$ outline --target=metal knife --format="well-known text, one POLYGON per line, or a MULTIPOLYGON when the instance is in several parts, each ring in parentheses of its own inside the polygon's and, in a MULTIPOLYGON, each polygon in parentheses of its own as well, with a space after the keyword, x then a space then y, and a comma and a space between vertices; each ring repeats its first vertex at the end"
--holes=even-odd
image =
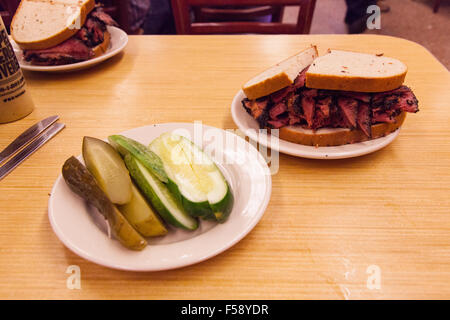
POLYGON ((18 137, 0 153, 0 165, 26 145, 30 142, 37 137, 49 127, 59 119, 59 116, 52 116, 41 121, 37 123, 28 129, 24 132, 18 137))
POLYGON ((61 123, 57 123, 52 126, 40 136, 28 145, 18 153, 2 167, 0 167, 0 180, 1 180, 14 169, 43 145, 52 138, 66 126, 61 123))

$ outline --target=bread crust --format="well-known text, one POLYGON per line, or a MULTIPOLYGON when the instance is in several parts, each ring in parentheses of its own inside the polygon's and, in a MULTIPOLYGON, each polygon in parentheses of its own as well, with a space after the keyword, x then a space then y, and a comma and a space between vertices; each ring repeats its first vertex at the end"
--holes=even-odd
MULTIPOLYGON (((53 36, 43 40, 38 41, 26 42, 22 42, 14 36, 14 28, 16 16, 18 12, 20 12, 23 1, 21 1, 12 20, 11 25, 11 36, 21 49, 26 50, 38 50, 51 48, 59 44, 75 35, 79 30, 75 28, 71 29, 67 27, 58 33, 53 36)), ((86 20, 87 16, 95 7, 95 0, 90 0, 81 7, 80 14, 80 21, 82 27, 86 20)))
POLYGON ((365 141, 382 137, 397 130, 403 123, 407 113, 403 111, 395 119, 394 123, 381 123, 372 125, 372 138, 367 137, 361 129, 336 129, 331 131, 333 132, 320 133, 320 129, 314 133, 312 130, 300 130, 296 129, 296 126, 290 126, 279 128, 279 138, 291 142, 304 145, 321 147, 332 146, 336 146, 365 141))
MULTIPOLYGON (((243 86, 242 90, 249 100, 253 100, 265 96, 282 89, 292 84, 295 79, 291 79, 287 73, 283 71, 271 77, 247 87, 243 86)), ((311 44, 311 46, 292 56, 265 70, 266 71, 276 67, 283 63, 296 57, 302 54, 306 54, 307 51, 313 49, 312 59, 317 58, 318 54, 317 46, 311 44)))
POLYGON ((111 37, 110 33, 107 31, 105 31, 104 34, 104 40, 103 42, 92 49, 93 53, 93 57, 91 58, 95 58, 100 56, 104 54, 107 50, 109 46, 111 37))
POLYGON ((292 82, 288 75, 284 72, 283 72, 263 81, 253 85, 253 86, 243 88, 243 90, 248 99, 253 100, 267 95, 282 89, 292 84, 292 82))
POLYGON ((405 72, 389 77, 371 78, 357 77, 330 75, 315 74, 308 72, 306 78, 306 86, 309 88, 332 90, 337 90, 359 92, 371 92, 369 93, 390 91, 399 87, 403 84, 407 71, 406 69, 405 72))

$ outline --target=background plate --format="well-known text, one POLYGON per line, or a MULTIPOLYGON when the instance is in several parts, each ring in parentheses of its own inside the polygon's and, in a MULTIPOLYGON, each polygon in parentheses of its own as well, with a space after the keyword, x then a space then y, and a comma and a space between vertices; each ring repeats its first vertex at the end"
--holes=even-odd
POLYGON ((108 26, 107 28, 111 35, 111 39, 110 44, 106 52, 102 55, 93 59, 81 62, 71 64, 54 66, 39 66, 33 65, 28 62, 24 60, 23 56, 22 51, 12 38, 10 38, 11 43, 13 47, 17 57, 20 65, 23 70, 33 71, 50 72, 66 72, 79 70, 94 66, 118 54, 124 49, 128 42, 128 37, 126 33, 122 30, 116 27, 108 26))

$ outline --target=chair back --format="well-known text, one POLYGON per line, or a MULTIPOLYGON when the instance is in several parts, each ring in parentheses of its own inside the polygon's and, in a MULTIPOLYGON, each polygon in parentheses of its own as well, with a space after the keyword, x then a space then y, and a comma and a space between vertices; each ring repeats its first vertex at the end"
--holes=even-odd
MULTIPOLYGON (((309 33, 316 0, 171 0, 173 13, 178 34, 224 34, 247 33, 272 34, 304 34, 309 33), (219 7, 230 10, 237 10, 243 12, 247 7, 270 6, 273 8, 278 8, 286 6, 299 6, 300 8, 297 23, 283 23, 274 19, 270 22, 246 21, 235 21, 237 19, 232 19, 233 21, 225 21, 203 22, 200 18, 200 21, 191 22, 191 12, 200 12, 199 8, 210 8, 219 7), (244 7, 240 10, 236 9, 236 7, 244 7)), ((250 15, 253 12, 247 9, 250 15)))

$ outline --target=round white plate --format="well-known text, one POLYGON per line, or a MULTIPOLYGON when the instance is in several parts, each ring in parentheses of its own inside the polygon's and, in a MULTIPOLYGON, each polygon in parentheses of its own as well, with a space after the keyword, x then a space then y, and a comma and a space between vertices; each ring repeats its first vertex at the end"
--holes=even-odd
POLYGON ((276 151, 295 156, 314 159, 340 159, 360 156, 374 152, 390 144, 398 135, 400 131, 399 129, 392 133, 383 137, 363 142, 333 147, 318 147, 301 145, 280 139, 274 135, 266 134, 265 130, 260 131, 257 121, 250 115, 246 111, 243 107, 241 101, 246 97, 241 89, 234 97, 231 108, 232 116, 234 121, 240 130, 248 137, 262 145, 276 151))
POLYGON ((137 252, 126 249, 117 240, 108 238, 104 221, 98 212, 70 190, 61 176, 55 182, 49 201, 49 217, 53 230, 62 242, 72 251, 82 257, 95 263, 112 268, 136 271, 157 271, 177 268, 197 263, 212 257, 233 246, 250 232, 261 218, 269 202, 271 191, 271 177, 269 168, 260 153, 243 139, 230 132, 199 124, 194 128, 194 124, 186 123, 170 123, 145 126, 121 133, 146 145, 165 132, 176 130, 181 134, 189 138, 211 155, 230 185, 234 198, 233 208, 227 221, 223 224, 201 221, 200 226, 195 232, 171 228, 169 234, 163 237, 149 239, 149 244, 143 251, 137 252))
POLYGON ((111 35, 111 39, 110 44, 107 50, 104 54, 100 56, 86 61, 64 65, 52 66, 37 66, 30 63, 24 60, 23 56, 22 51, 16 43, 11 38, 10 40, 15 52, 18 59, 20 65, 23 70, 35 71, 48 72, 63 72, 74 71, 84 69, 98 64, 118 54, 124 49, 128 42, 128 37, 126 33, 122 30, 116 27, 108 26, 108 31, 111 35))

